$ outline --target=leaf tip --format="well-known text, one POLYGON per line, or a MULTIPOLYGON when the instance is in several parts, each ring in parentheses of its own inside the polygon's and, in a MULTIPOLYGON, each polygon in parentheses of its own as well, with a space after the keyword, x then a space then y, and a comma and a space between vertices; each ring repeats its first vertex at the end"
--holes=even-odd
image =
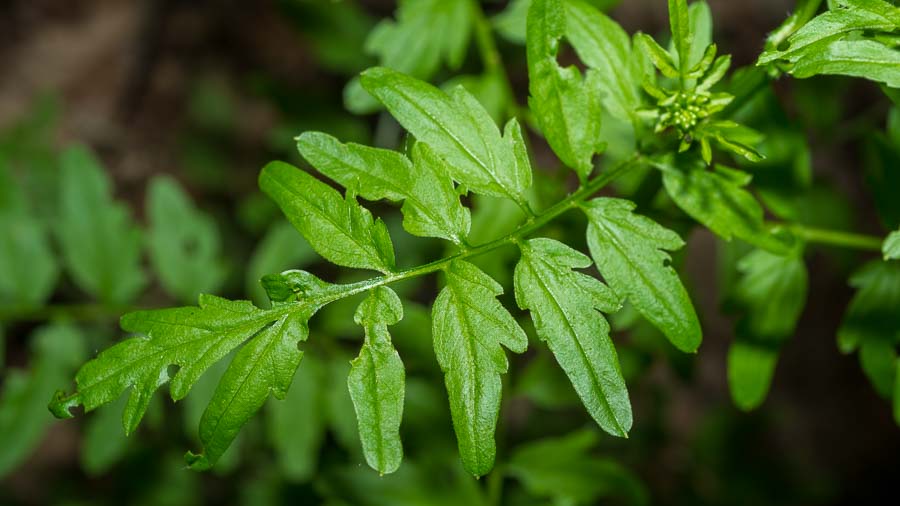
POLYGON ((69 419, 74 417, 74 415, 71 411, 72 408, 77 407, 81 402, 78 392, 68 395, 62 390, 57 390, 54 394, 49 403, 48 408, 55 418, 60 419, 69 419))

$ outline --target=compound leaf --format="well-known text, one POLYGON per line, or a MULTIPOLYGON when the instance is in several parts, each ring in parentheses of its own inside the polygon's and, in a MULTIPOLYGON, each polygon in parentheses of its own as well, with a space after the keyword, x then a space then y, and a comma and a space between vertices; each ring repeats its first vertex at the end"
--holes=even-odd
POLYGON ((498 283, 471 264, 456 260, 446 270, 447 284, 438 295, 433 308, 433 336, 436 356, 445 378, 453 423, 463 464, 467 471, 476 476, 483 476, 493 467, 495 455, 494 431, 499 414, 501 395, 501 375, 507 371, 508 362, 501 344, 518 354, 524 352, 528 344, 526 334, 496 298, 504 291, 498 283))
POLYGON ((298 137, 298 148, 302 155, 319 171, 348 189, 369 200, 387 199, 396 202, 403 200, 404 228, 414 235, 426 237, 438 237, 460 243, 468 233, 470 222, 469 211, 461 204, 447 165, 426 145, 418 142, 412 149, 412 162, 401 154, 394 151, 374 148, 351 143, 343 144, 329 135, 316 132, 307 132, 298 137))
POLYGON ((433 151, 447 162, 453 179, 473 191, 487 195, 509 198, 520 203, 524 202, 524 192, 531 184, 531 167, 519 154, 524 148, 519 125, 514 119, 507 123, 503 136, 483 106, 464 88, 458 87, 449 95, 429 84, 408 75, 385 68, 378 67, 366 70, 361 77, 363 86, 388 108, 391 113, 416 139, 429 145, 433 151))
POLYGON ((601 112, 601 85, 598 72, 590 69, 583 80, 580 71, 574 66, 563 68, 557 62, 557 52, 561 39, 565 33, 565 13, 562 0, 535 0, 530 8, 527 29, 527 49, 530 93, 529 104, 547 141, 563 163, 575 170, 583 182, 593 170, 592 155, 603 150, 604 145, 600 140, 601 112))
POLYGON ((224 280, 226 270, 220 256, 220 239, 215 223, 212 218, 194 207, 188 196, 173 178, 162 176, 152 180, 146 205, 150 226, 148 237, 150 259, 162 285, 168 292, 183 301, 195 300, 199 293, 215 291, 224 280))
POLYGON ((403 453, 399 432, 403 409, 405 386, 405 371, 400 357, 393 345, 387 327, 400 321, 404 316, 401 301, 394 291, 386 287, 380 287, 370 292, 368 298, 358 307, 354 320, 364 327, 366 335, 365 342, 358 356, 351 362, 352 366, 348 380, 348 386, 358 419, 360 438, 367 463, 382 474, 392 473, 398 469, 403 453))
POLYGON ((560 365, 566 373, 588 411, 601 428, 613 435, 625 437, 632 424, 631 405, 614 346, 609 336, 610 328, 605 318, 596 311, 615 312, 620 306, 618 300, 608 287, 593 277, 571 270, 590 267, 592 263, 588 257, 555 240, 547 239, 533 239, 522 245, 522 256, 515 270, 515 295, 520 308, 530 310, 538 336, 547 343, 560 365))
POLYGON ((394 251, 386 225, 379 219, 374 219, 368 210, 359 205, 350 194, 343 199, 337 191, 303 171, 283 162, 272 162, 265 167, 259 177, 260 188, 277 203, 288 219, 318 253, 331 262, 341 266, 376 270, 387 273, 394 269, 394 251))
POLYGON ((750 182, 751 176, 743 172, 718 165, 714 171, 707 170, 704 164, 689 162, 677 164, 664 162, 656 165, 663 170, 663 182, 667 192, 674 202, 689 215, 724 239, 729 241, 735 236, 756 246, 779 253, 787 253, 789 245, 772 235, 765 225, 763 210, 753 195, 743 188, 750 182))
POLYGON ((60 213, 56 225, 56 229, 65 262, 71 275, 80 288, 105 302, 122 304, 131 301, 145 285, 146 279, 140 265, 142 240, 140 231, 131 220, 128 208, 112 199, 109 179, 98 161, 86 147, 74 147, 63 152, 61 160, 60 191, 60 213))
POLYGON ((664 250, 675 251, 685 244, 678 235, 647 218, 633 213, 636 204, 626 200, 609 198, 597 198, 581 205, 589 220, 587 236, 590 252, 598 269, 615 293, 627 299, 645 318, 662 331, 675 346, 683 351, 694 352, 701 342, 701 329, 691 301, 675 270, 669 265, 670 257, 664 250))

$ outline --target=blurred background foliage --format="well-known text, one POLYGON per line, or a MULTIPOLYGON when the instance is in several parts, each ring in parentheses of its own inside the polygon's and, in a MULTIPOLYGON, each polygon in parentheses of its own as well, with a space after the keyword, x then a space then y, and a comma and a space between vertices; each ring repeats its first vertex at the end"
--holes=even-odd
MULTIPOLYGON (((223 368, 205 375, 186 399, 175 405, 157 396, 139 433, 127 439, 121 431, 122 402, 69 422, 54 421, 45 407, 55 389, 68 386, 79 364, 121 337, 116 320, 125 310, 193 303, 201 291, 268 304, 257 281, 263 274, 304 267, 331 281, 352 281, 348 274, 322 262, 255 186, 259 169, 272 158, 303 165, 292 138, 310 128, 371 146, 403 147, 402 129, 355 83, 354 76, 369 65, 385 64, 441 85, 464 84, 497 118, 519 112, 528 91, 523 47, 526 0, 482 2, 486 18, 475 21, 443 0, 407 1, 400 9, 388 0, 79 0, 14 0, 0 5, 0 315, 0 504, 136 504, 519 505, 635 504, 690 505, 868 504, 889 496, 895 484, 900 435, 886 406, 852 356, 842 355, 835 343, 843 312, 854 293, 846 281, 865 256, 815 247, 807 252, 809 295, 792 340, 784 342, 771 393, 762 410, 742 414, 729 400, 725 353, 736 336, 746 338, 748 310, 735 287, 744 247, 696 230, 648 177, 618 185, 652 215, 689 238, 688 252, 676 258, 703 320, 705 341, 696 357, 679 354, 628 307, 614 317, 615 338, 636 414, 631 438, 623 441, 600 434, 549 353, 539 346, 512 361, 498 435, 498 466, 485 480, 473 481, 459 465, 445 395, 427 331, 435 284, 430 278, 396 287, 412 303, 392 334, 408 368, 406 408, 402 430, 407 457, 397 473, 383 478, 363 464, 352 405, 344 384, 361 331, 349 318, 360 299, 351 298, 326 307, 312 321, 306 356, 285 402, 271 400, 211 473, 184 471, 181 453, 197 446, 196 424, 223 368), (510 83, 477 56, 486 36, 496 40, 510 83)), ((781 79, 740 111, 740 121, 770 134, 761 145, 767 161, 749 166, 759 195, 773 214, 802 224, 882 234, 900 224, 900 117, 876 84, 841 77, 802 81, 781 79)), ((735 67, 753 64, 767 32, 780 23, 792 2, 710 0, 719 48, 734 54, 735 67)), ((665 9, 659 1, 592 0, 632 32, 665 33, 665 9)), ((502 201, 480 198, 474 202, 473 243, 501 235, 522 218, 502 201)), ((531 137, 538 170, 535 200, 552 203, 571 186, 541 139, 531 137)), ((440 242, 393 233, 400 265, 411 266, 442 254, 440 242)), ((515 257, 503 251, 478 260, 479 265, 508 288, 515 257)), ((583 247, 582 227, 562 219, 545 234, 583 247)), ((400 228, 399 210, 382 204, 375 209, 395 232, 400 228)), ((890 374, 863 363, 876 387, 890 374)), ((627 139, 610 149, 610 157, 627 154, 627 139)))

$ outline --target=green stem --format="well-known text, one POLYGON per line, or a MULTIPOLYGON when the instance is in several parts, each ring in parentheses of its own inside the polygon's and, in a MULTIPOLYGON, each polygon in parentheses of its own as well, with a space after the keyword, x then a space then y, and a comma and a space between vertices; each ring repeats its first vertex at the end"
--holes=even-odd
POLYGON ((786 224, 785 227, 798 237, 809 243, 816 243, 847 248, 871 251, 880 251, 883 243, 883 239, 875 236, 809 227, 801 225, 796 225, 786 224))

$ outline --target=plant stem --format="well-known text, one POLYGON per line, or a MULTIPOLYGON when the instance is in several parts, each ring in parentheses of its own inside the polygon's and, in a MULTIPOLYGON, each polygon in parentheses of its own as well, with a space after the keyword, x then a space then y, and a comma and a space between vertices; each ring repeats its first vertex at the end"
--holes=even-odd
POLYGON ((801 225, 791 225, 789 224, 784 226, 797 236, 807 242, 870 251, 880 251, 883 243, 883 239, 875 236, 839 231, 808 227, 801 225))

